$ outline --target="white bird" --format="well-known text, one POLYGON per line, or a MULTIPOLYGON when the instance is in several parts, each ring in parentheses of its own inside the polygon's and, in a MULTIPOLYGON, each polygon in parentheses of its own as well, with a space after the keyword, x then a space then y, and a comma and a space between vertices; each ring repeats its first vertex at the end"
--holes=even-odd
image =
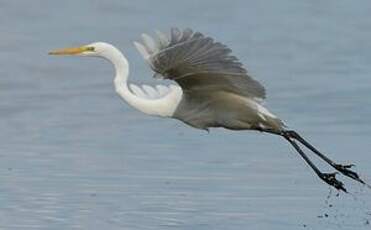
POLYGON ((143 44, 135 42, 135 46, 153 70, 156 76, 161 76, 166 79, 174 80, 177 84, 156 86, 155 88, 147 85, 140 86, 133 84, 128 85, 129 65, 127 59, 119 50, 110 44, 101 42, 92 43, 81 47, 60 49, 50 52, 51 55, 67 55, 101 57, 111 62, 115 69, 116 74, 114 80, 115 91, 130 105, 147 114, 178 119, 195 128, 207 130, 213 127, 221 127, 233 130, 254 130, 282 136, 289 142, 314 171, 323 181, 339 190, 346 192, 343 183, 335 178, 336 173, 322 173, 299 147, 298 142, 306 147, 342 174, 364 184, 356 172, 349 170, 353 165, 343 165, 335 163, 302 138, 296 131, 286 129, 284 123, 276 116, 267 110, 261 103, 266 96, 264 87, 257 81, 250 77, 236 57, 231 55, 231 50, 226 46, 205 35, 187 28, 182 31, 176 28, 172 28, 169 36, 157 31, 158 39, 154 39, 146 34, 142 34, 143 44))

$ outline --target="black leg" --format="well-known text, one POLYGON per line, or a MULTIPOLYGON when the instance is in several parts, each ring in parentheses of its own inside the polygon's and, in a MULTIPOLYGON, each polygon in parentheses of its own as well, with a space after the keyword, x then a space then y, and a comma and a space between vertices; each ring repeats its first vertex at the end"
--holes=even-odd
POLYGON ((335 175, 337 174, 335 173, 324 173, 319 170, 301 149, 295 141, 291 139, 292 138, 286 135, 283 135, 283 136, 296 150, 306 162, 314 171, 323 181, 339 190, 341 190, 345 192, 347 192, 342 182, 336 179, 335 175))
POLYGON ((363 184, 365 184, 365 182, 361 179, 360 178, 357 173, 349 169, 354 165, 352 164, 348 165, 344 165, 338 164, 336 163, 320 152, 313 146, 303 138, 296 132, 292 130, 287 130, 289 131, 283 131, 283 135, 285 135, 289 137, 297 140, 326 162, 338 171, 344 175, 353 179, 363 184))

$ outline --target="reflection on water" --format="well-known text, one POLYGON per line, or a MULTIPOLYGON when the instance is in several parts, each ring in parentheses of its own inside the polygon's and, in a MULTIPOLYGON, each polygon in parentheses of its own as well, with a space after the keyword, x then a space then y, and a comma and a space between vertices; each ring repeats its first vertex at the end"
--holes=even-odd
POLYGON ((144 0, 127 2, 119 1, 64 1, 0 2, 0 64, 0 183, 0 229, 172 229, 298 229, 306 227, 316 229, 367 229, 371 213, 370 191, 344 178, 353 195, 332 196, 327 201, 328 187, 319 181, 288 145, 278 138, 249 132, 233 132, 216 129, 209 134, 189 128, 177 121, 149 117, 131 109, 115 95, 112 85, 112 67, 101 60, 48 57, 47 52, 54 48, 83 44, 95 41, 107 41, 119 46, 131 60, 132 80, 152 82, 151 73, 131 44, 141 33, 158 29, 165 30, 174 25, 189 26, 207 33, 228 44, 247 66, 251 74, 261 81, 268 89, 268 107, 337 160, 354 162, 365 178, 371 181, 369 145, 371 130, 370 84, 371 36, 369 14, 371 4, 358 5, 351 2, 313 2, 271 1, 262 3, 241 1, 227 2, 204 1, 200 2, 194 0, 182 2, 164 1, 159 4, 144 0))

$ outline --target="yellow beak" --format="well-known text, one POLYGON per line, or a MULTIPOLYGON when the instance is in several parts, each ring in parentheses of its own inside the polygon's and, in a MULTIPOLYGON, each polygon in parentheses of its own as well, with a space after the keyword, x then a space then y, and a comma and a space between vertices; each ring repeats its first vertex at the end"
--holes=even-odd
POLYGON ((83 46, 79 47, 77 47, 67 48, 59 49, 52 51, 47 54, 51 55, 75 55, 80 54, 84 52, 89 50, 89 47, 83 46))

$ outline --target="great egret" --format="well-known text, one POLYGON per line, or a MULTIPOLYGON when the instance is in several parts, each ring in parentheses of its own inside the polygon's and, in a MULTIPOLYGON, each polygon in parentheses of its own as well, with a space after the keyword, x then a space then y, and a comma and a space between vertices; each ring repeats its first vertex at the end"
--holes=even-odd
POLYGON ((128 85, 129 65, 124 55, 116 48, 110 44, 101 42, 92 43, 81 47, 60 49, 50 52, 51 55, 67 55, 101 57, 111 62, 115 68, 116 74, 114 80, 115 90, 126 102, 135 108, 147 114, 178 119, 195 128, 207 130, 213 127, 221 127, 233 130, 254 130, 282 136, 290 143, 306 162, 323 181, 339 190, 346 192, 345 185, 335 177, 336 173, 323 173, 311 161, 298 145, 298 141, 339 172, 365 185, 357 173, 351 170, 352 165, 342 165, 334 162, 320 152, 293 130, 287 130, 283 122, 260 104, 265 97, 265 89, 259 82, 250 77, 236 57, 231 55, 231 50, 226 46, 198 32, 194 32, 188 28, 182 31, 177 28, 172 28, 169 36, 157 31, 158 39, 154 39, 146 34, 142 34, 143 44, 135 42, 135 46, 153 70, 157 76, 176 81, 177 85, 173 84, 168 86, 160 85, 153 87, 147 85, 139 86, 132 84, 128 85))

